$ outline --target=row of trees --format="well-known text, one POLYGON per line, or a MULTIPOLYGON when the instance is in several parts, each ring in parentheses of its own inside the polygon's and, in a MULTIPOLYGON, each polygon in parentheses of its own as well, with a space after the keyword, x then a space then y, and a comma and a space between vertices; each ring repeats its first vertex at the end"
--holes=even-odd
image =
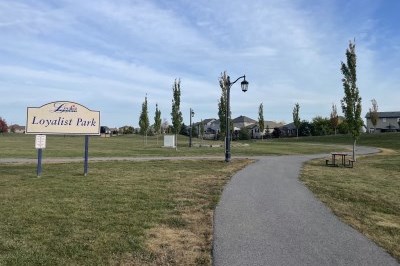
MULTIPOLYGON (((171 113, 172 121, 172 131, 175 135, 175 142, 177 148, 177 134, 179 134, 181 130, 183 120, 182 113, 180 110, 181 83, 180 79, 177 80, 175 79, 172 89, 173 89, 172 109, 171 113)), ((139 133, 144 136, 144 142, 147 143, 147 136, 149 132, 150 128, 150 124, 148 114, 148 110, 147 93, 145 99, 145 100, 142 104, 142 108, 139 119, 139 133)), ((158 104, 156 104, 156 109, 154 119, 154 123, 152 126, 152 134, 156 134, 158 136, 161 132, 162 125, 161 118, 161 110, 158 109, 158 104)))
MULTIPOLYGON (((293 109, 293 120, 296 130, 296 135, 324 135, 339 132, 343 133, 347 132, 351 133, 353 140, 353 158, 355 161, 355 148, 357 139, 359 138, 363 121, 361 117, 361 99, 357 85, 356 64, 355 42, 350 41, 349 46, 346 50, 346 63, 341 62, 341 71, 343 75, 342 82, 344 90, 344 96, 340 103, 346 120, 340 123, 336 106, 332 104, 332 110, 330 118, 315 117, 311 123, 306 121, 301 121, 299 114, 300 108, 299 103, 296 103, 293 109)), ((175 80, 173 87, 172 112, 171 113, 173 134, 178 135, 181 129, 183 118, 180 109, 180 80, 175 80)), ((222 72, 219 80, 221 91, 221 96, 218 105, 218 114, 220 121, 220 132, 223 137, 226 133, 226 125, 222 121, 226 121, 227 99, 227 89, 224 85, 228 77, 226 72, 222 72)), ((142 110, 139 123, 141 133, 146 137, 149 126, 147 104, 147 95, 142 106, 142 110)), ((161 122, 158 108, 156 105, 156 111, 154 127, 156 134, 160 133, 161 122)), ((264 130, 263 104, 261 103, 259 107, 259 124, 261 132, 264 130)), ((377 105, 375 100, 373 100, 373 110, 377 113, 377 105)), ((377 121, 377 116, 373 117, 372 122, 377 121)), ((227 114, 230 118, 231 113, 227 114)), ((228 126, 232 127, 232 123, 228 126)))

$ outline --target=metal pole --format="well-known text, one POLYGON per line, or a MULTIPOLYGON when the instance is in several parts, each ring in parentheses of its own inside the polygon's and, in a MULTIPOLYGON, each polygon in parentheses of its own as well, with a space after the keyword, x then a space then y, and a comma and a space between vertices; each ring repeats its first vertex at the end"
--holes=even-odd
POLYGON ((40 177, 42 172, 42 150, 40 147, 38 150, 38 156, 37 171, 37 177, 40 177))
POLYGON ((89 140, 89 136, 87 135, 85 135, 85 144, 84 161, 84 176, 87 176, 88 172, 88 150, 89 140))
POLYGON ((229 77, 228 75, 227 80, 225 86, 227 86, 227 93, 226 112, 226 142, 225 146, 226 146, 225 156, 225 160, 226 162, 230 162, 231 157, 230 146, 230 125, 229 121, 230 107, 230 88, 231 86, 229 77))
POLYGON ((189 147, 192 147, 192 110, 190 107, 190 124, 189 131, 190 129, 189 136, 189 147))

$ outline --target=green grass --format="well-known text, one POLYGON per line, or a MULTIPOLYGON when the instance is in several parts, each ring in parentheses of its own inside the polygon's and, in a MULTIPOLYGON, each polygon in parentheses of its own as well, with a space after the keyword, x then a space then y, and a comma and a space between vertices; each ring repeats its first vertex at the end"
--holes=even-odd
MULTIPOLYGON (((362 134, 359 144, 389 149, 379 155, 359 157, 353 169, 338 167, 340 168, 325 167, 325 160, 313 160, 305 165, 301 175, 301 179, 319 199, 332 209, 342 220, 355 228, 384 248, 391 254, 400 261, 400 190, 400 133, 388 133, 384 134, 362 134)), ((345 144, 347 140, 342 136, 326 137, 310 138, 306 141, 317 141, 323 143, 334 143, 345 144)))
MULTIPOLYGON (((400 150, 400 133, 396 132, 394 133, 387 133, 365 134, 367 133, 362 134, 356 144, 365 146, 385 148, 397 150, 400 150)), ((309 143, 318 143, 348 145, 352 145, 352 139, 351 135, 345 135, 337 134, 339 135, 325 136, 299 137, 298 139, 294 138, 278 139, 274 140, 278 142, 290 143, 294 142, 309 143)))
MULTIPOLYGON (((103 138, 95 136, 89 138, 89 157, 120 157, 177 156, 224 156, 223 141, 205 141, 195 138, 193 140, 193 144, 219 145, 219 147, 188 147, 188 138, 183 136, 179 136, 178 143, 178 150, 167 148, 162 148, 163 143, 162 136, 157 142, 157 137, 148 137, 147 144, 144 144, 143 137, 138 135, 128 135, 108 138, 103 138)), ((283 142, 269 141, 234 141, 231 146, 232 156, 251 156, 270 155, 293 154, 328 153, 333 148, 325 145, 310 145, 309 143, 283 142)), ((15 134, 7 134, 0 137, 0 158, 36 158, 37 156, 34 146, 35 136, 31 135, 15 134)), ((84 150, 84 136, 60 136, 48 135, 46 147, 43 152, 43 158, 58 157, 82 157, 84 150)))
MULTIPOLYGON (((0 164, 0 265, 96 265, 100 264, 155 265, 174 264, 178 265, 211 264, 212 211, 218 201, 222 188, 230 176, 250 162, 246 160, 233 160, 232 164, 222 163, 224 151, 221 142, 202 142, 222 146, 217 148, 203 147, 187 148, 188 139, 180 136, 178 150, 161 148, 162 138, 150 137, 146 146, 141 136, 131 135, 111 138, 90 137, 89 151, 90 157, 186 156, 222 156, 220 161, 207 160, 130 162, 116 161, 90 163, 88 177, 82 177, 82 163, 54 164, 45 164, 41 178, 35 178, 35 165, 0 164)), ((342 219, 372 239, 399 259, 400 233, 400 179, 400 133, 363 134, 357 144, 394 150, 385 154, 358 158, 353 169, 324 167, 324 160, 315 160, 305 165, 301 178, 306 185, 342 219)), ((238 142, 232 142, 232 154, 243 156, 326 153, 343 148, 338 145, 351 145, 351 136, 333 136, 238 142)), ((0 137, 0 158, 36 158, 33 135, 8 134, 0 137)), ((47 147, 44 152, 44 158, 57 157, 83 157, 84 137, 48 136, 47 147)), ((193 143, 202 143, 197 138, 193 143)))
MULTIPOLYGON (((0 265, 66 265, 151 264, 161 258, 156 249, 148 249, 146 232, 152 228, 162 227, 189 231, 199 236, 211 233, 206 230, 211 230, 211 219, 199 223, 182 215, 192 213, 199 209, 210 213, 217 202, 223 186, 232 174, 250 162, 245 160, 234 160, 232 164, 227 164, 222 161, 204 161, 187 160, 183 161, 114 162, 91 163, 90 175, 83 177, 81 171, 81 164, 46 164, 42 178, 35 178, 35 165, 0 165, 0 265), (206 227, 205 232, 199 231, 202 223, 206 227)), ((207 237, 201 243, 204 247, 193 259, 210 262, 211 244, 207 237)), ((178 263, 180 258, 171 258, 178 263)), ((192 264, 183 260, 182 264, 192 264)))

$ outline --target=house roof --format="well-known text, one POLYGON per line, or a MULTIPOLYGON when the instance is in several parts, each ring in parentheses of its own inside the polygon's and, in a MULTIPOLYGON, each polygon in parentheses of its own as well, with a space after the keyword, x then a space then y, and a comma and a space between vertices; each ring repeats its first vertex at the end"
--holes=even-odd
POLYGON ((15 124, 8 127, 10 128, 14 128, 16 130, 25 130, 25 126, 21 126, 17 124, 15 124))
POLYGON ((274 121, 264 121, 264 128, 268 128, 267 127, 271 129, 278 127, 282 127, 284 124, 280 122, 279 123, 274 121))
POLYGON ((217 119, 214 118, 210 118, 209 119, 205 119, 204 118, 203 123, 206 124, 217 119))
POLYGON ((233 123, 255 123, 258 122, 248 117, 244 116, 240 116, 232 120, 233 123))
MULTIPOLYGON (((400 118, 400 111, 396 111, 398 112, 376 112, 378 113, 378 117, 381 118, 400 118)), ((370 112, 367 112, 366 116, 364 117, 366 118, 370 118, 370 112)))
POLYGON ((194 123, 191 124, 194 126, 196 126, 201 124, 201 122, 204 126, 205 125, 209 123, 214 124, 212 123, 219 122, 219 120, 217 120, 214 118, 207 118, 209 119, 205 119, 201 121, 194 123))
POLYGON ((295 124, 294 126, 294 122, 287 124, 282 127, 283 128, 287 129, 288 130, 296 129, 295 124))
MULTIPOLYGON (((267 129, 267 127, 270 129, 276 128, 277 127, 281 127, 285 125, 283 123, 279 123, 274 121, 264 121, 264 129, 267 129)), ((254 123, 249 125, 245 128, 253 129, 254 127, 258 127, 259 123, 254 123)))

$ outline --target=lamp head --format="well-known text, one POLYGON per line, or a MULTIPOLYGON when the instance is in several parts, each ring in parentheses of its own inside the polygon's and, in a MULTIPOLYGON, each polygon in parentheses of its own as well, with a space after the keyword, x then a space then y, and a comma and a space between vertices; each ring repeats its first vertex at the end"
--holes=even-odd
POLYGON ((241 83, 241 87, 243 92, 246 92, 248 89, 248 83, 249 85, 248 80, 247 82, 244 75, 244 79, 241 83))

